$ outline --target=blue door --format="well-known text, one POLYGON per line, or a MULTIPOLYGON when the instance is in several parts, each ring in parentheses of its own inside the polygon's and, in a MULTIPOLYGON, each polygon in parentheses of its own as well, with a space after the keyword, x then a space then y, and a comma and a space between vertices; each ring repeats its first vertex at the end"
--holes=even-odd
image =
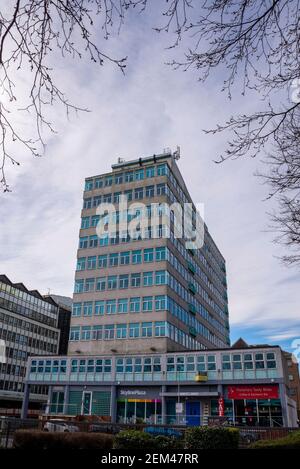
POLYGON ((187 401, 186 404, 186 418, 187 426, 200 426, 200 402, 196 401, 187 401))

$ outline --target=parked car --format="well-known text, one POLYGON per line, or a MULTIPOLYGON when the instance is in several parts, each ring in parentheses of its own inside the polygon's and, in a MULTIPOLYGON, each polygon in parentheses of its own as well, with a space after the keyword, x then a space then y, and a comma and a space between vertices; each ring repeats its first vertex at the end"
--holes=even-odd
POLYGON ((43 428, 44 431, 55 432, 78 432, 80 431, 79 427, 70 422, 62 420, 56 419, 51 419, 46 422, 43 428))

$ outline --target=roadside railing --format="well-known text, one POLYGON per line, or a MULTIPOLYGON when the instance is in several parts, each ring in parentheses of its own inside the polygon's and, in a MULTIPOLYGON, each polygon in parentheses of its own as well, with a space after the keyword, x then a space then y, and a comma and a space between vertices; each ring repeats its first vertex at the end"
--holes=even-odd
POLYGON ((23 419, 12 417, 0 417, 0 448, 11 448, 13 443, 13 437, 16 430, 21 429, 37 429, 39 426, 39 419, 23 419))

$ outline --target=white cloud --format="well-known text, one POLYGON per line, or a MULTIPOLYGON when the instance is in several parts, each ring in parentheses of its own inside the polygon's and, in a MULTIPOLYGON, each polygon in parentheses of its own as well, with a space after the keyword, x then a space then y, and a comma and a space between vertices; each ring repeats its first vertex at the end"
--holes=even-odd
MULTIPOLYGON (((44 292, 49 288, 54 292, 65 295, 72 295, 78 232, 82 202, 83 181, 85 177, 108 171, 119 156, 129 159, 161 152, 164 147, 182 145, 182 156, 179 165, 194 201, 205 203, 205 215, 208 226, 227 262, 231 321, 233 325, 251 325, 267 330, 274 321, 295 321, 299 319, 299 299, 297 282, 289 280, 292 272, 283 267, 274 256, 280 252, 271 242, 272 234, 264 232, 267 226, 266 212, 272 203, 262 203, 267 191, 253 175, 259 161, 247 159, 217 165, 213 163, 226 144, 225 135, 205 136, 201 129, 212 127, 218 122, 225 120, 234 109, 219 90, 216 78, 205 85, 198 83, 194 74, 177 72, 163 65, 173 51, 165 51, 162 45, 168 45, 164 36, 157 36, 143 25, 131 24, 131 28, 123 31, 121 38, 114 38, 110 44, 113 52, 120 56, 129 51, 128 74, 124 77, 111 66, 100 68, 83 61, 81 65, 66 61, 64 70, 61 65, 58 70, 62 86, 77 103, 91 107, 92 112, 66 122, 62 110, 52 110, 57 123, 58 134, 48 139, 46 155, 37 160, 27 156, 22 158, 22 167, 8 171, 14 186, 14 192, 1 197, 1 224, 0 241, 1 271, 16 281, 21 281, 31 288, 37 288, 44 292)), ((256 106, 254 101, 243 98, 244 108, 256 106)))

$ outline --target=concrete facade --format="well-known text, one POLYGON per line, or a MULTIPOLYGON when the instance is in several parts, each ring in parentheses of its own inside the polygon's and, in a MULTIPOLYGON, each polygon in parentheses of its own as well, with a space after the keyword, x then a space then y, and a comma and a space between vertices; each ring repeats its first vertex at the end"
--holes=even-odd
POLYGON ((177 165, 173 154, 166 154, 117 164, 112 167, 112 172, 86 179, 80 230, 70 339, 68 354, 95 354, 160 352, 193 349, 202 349, 229 346, 228 304, 225 261, 211 237, 205 225, 204 247, 194 251, 186 249, 184 239, 174 239, 174 221, 168 218, 171 236, 164 238, 164 216, 157 226, 159 236, 146 239, 123 239, 120 231, 114 240, 102 241, 96 236, 97 208, 104 202, 113 203, 118 212, 118 197, 125 194, 129 197, 128 206, 137 203, 143 203, 149 208, 153 204, 191 203, 195 208, 177 165))

